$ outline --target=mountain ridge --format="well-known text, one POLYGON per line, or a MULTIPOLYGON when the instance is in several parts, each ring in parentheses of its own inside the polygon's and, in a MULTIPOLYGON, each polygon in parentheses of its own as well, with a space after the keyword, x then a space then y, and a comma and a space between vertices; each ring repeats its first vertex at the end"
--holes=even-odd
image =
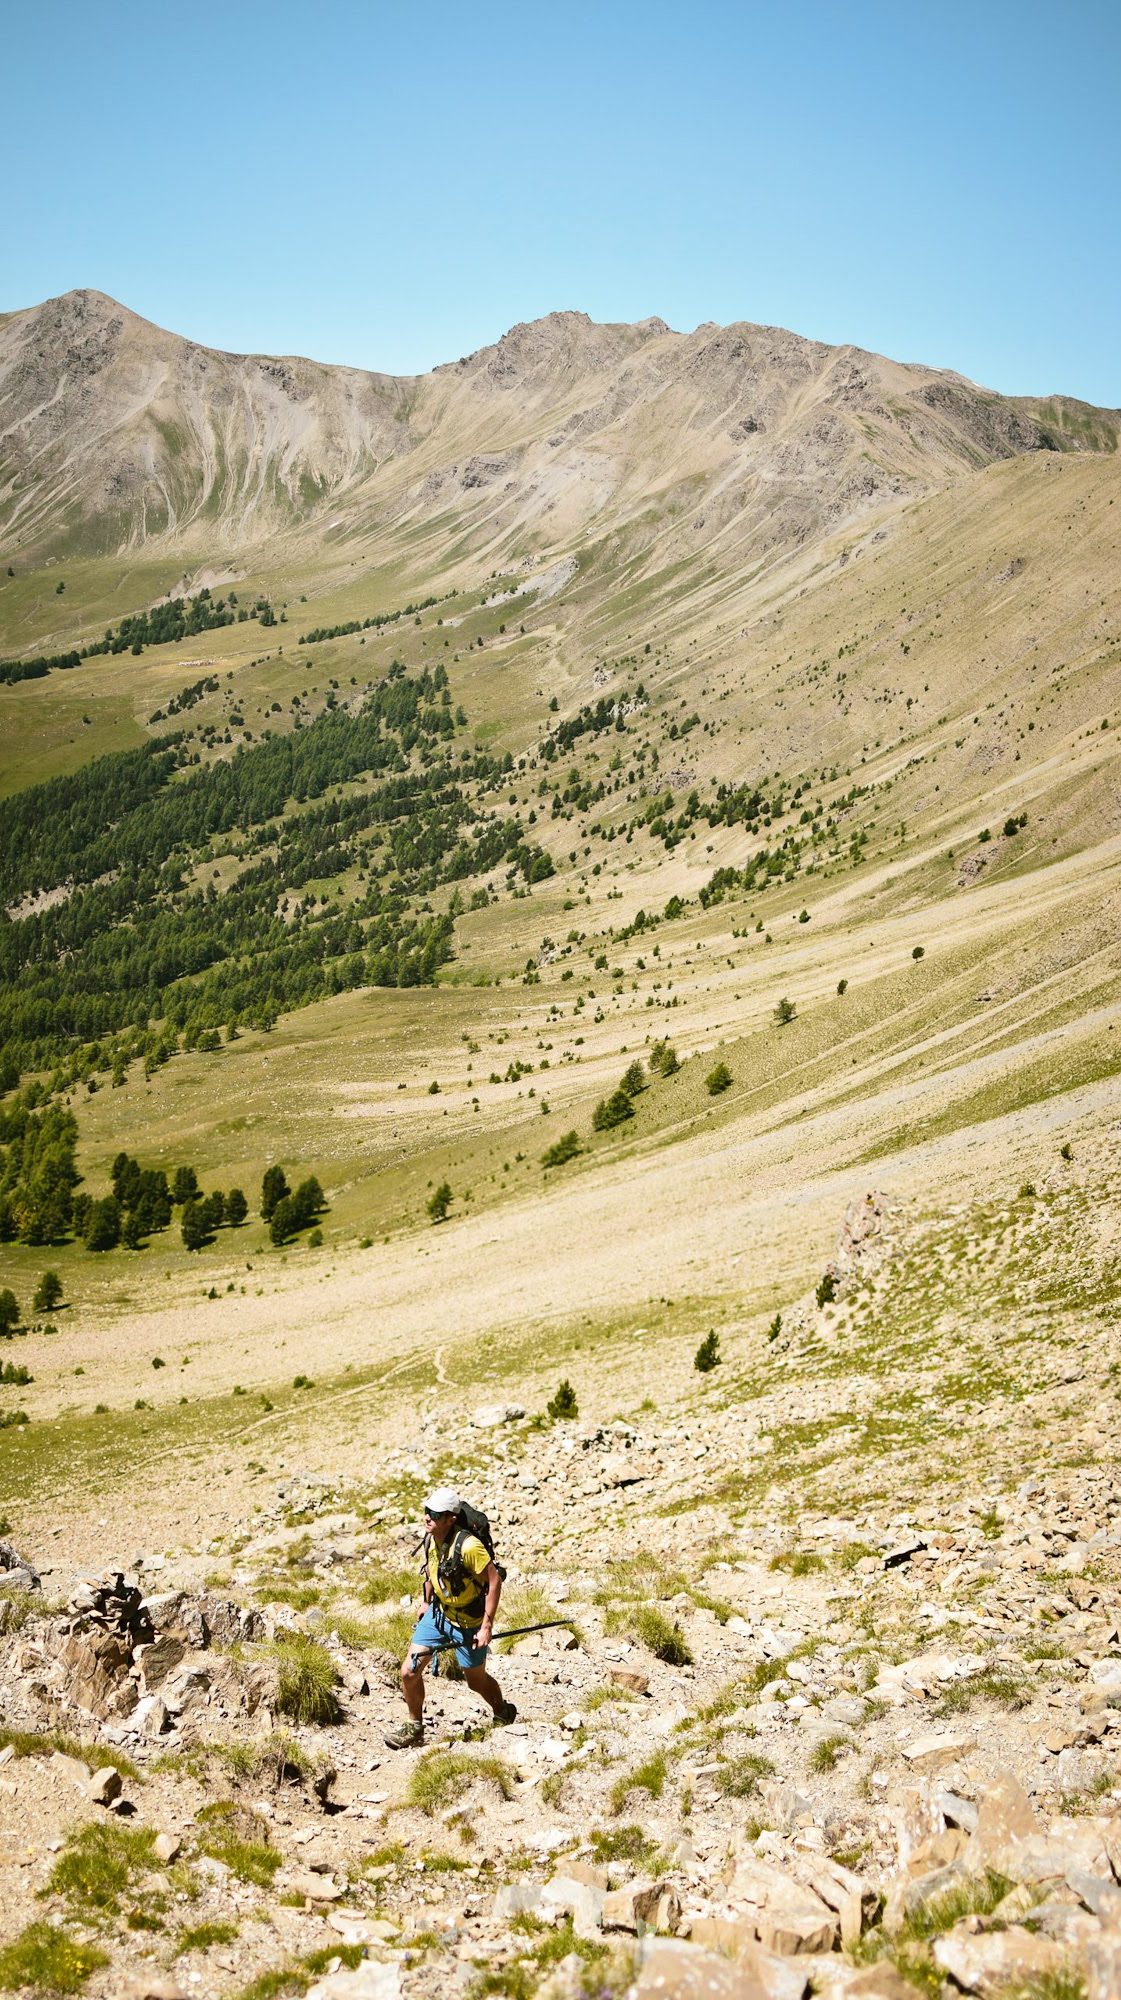
POLYGON ((1031 450, 1114 451, 1121 416, 1067 398, 1003 398, 957 374, 744 322, 677 333, 655 316, 637 323, 599 323, 572 309, 515 325, 496 341, 420 375, 395 376, 296 356, 236 355, 173 334, 89 288, 0 317, 0 515, 6 546, 26 554, 111 553, 145 546, 250 548, 281 536, 399 539, 427 529, 435 515, 478 551, 498 536, 539 554, 596 525, 636 533, 651 508, 675 518, 659 523, 671 551, 706 545, 741 518, 734 539, 797 546, 831 526, 929 491, 962 471, 1031 450))

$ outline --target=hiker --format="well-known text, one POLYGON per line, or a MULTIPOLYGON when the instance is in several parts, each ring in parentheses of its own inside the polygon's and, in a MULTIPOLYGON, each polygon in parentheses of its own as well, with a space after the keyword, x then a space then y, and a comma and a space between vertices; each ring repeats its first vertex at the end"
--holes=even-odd
POLYGON ((410 1718, 384 1735, 390 1748, 418 1747, 423 1743, 424 1672, 436 1652, 453 1649, 467 1685, 487 1702, 498 1725, 513 1722, 517 1712, 514 1704, 505 1700, 498 1682, 489 1674, 485 1664, 499 1602, 504 1574, 488 1546, 490 1525, 451 1488, 439 1488, 426 1499, 422 1568, 422 1599, 419 1617, 401 1669, 401 1686, 410 1718), (487 1538, 473 1532, 472 1519, 487 1538))

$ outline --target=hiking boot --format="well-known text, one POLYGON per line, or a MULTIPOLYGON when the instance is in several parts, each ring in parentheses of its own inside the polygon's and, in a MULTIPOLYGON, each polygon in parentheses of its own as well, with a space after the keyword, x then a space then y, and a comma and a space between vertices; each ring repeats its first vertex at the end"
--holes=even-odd
POLYGON ((413 1748, 422 1746, 424 1741, 424 1732, 423 1723, 409 1718, 385 1733, 383 1740, 388 1747, 395 1749, 413 1748))
POLYGON ((514 1703, 505 1700, 500 1707, 494 1714, 494 1722, 496 1726, 503 1726, 513 1723, 517 1716, 517 1709, 514 1703))

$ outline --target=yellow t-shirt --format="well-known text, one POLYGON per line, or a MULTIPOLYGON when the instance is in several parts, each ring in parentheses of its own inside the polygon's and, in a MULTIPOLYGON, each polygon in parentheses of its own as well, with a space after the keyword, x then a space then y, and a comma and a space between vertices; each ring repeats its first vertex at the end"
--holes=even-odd
POLYGON ((439 1570, 442 1552, 434 1540, 429 1544, 427 1572, 433 1599, 454 1617, 454 1623, 474 1628, 482 1623, 484 1604, 478 1600, 482 1577, 492 1559, 484 1544, 473 1534, 463 1536, 458 1556, 464 1573, 464 1587, 454 1595, 440 1585, 439 1570), (462 1613, 460 1607, 472 1604, 472 1613, 462 1613))

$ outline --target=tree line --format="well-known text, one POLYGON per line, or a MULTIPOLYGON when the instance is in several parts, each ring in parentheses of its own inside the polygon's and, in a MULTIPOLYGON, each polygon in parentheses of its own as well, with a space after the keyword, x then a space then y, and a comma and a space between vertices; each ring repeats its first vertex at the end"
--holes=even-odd
POLYGON ((281 1013, 362 984, 405 986, 429 983, 453 950, 453 921, 424 905, 433 889, 505 863, 509 879, 544 880, 554 865, 499 796, 512 761, 453 746, 455 723, 443 667, 411 677, 397 661, 356 714, 331 709, 298 733, 239 748, 229 760, 193 767, 177 737, 99 758, 79 771, 30 788, 7 801, 0 894, 9 904, 26 895, 63 887, 64 899, 14 920, 0 914, 0 1072, 7 1076, 67 1062, 76 1046, 115 1036, 142 1037, 161 1021, 183 1046, 216 1046, 219 1029, 271 1025, 281 1013), (223 838, 245 866, 223 892, 190 877, 223 838), (354 868, 364 879, 351 905, 299 891, 354 868), (342 797, 324 794, 361 776, 368 783, 342 797))
POLYGON ((122 619, 117 628, 108 627, 102 639, 65 652, 0 663, 0 684, 42 677, 50 671, 76 667, 86 659, 128 651, 137 656, 148 647, 169 644, 222 626, 257 619, 264 627, 276 624, 276 616, 268 599, 259 597, 251 607, 239 606, 237 595, 231 591, 228 599, 213 598, 210 590, 206 588, 188 599, 178 598, 122 619))
MULTIPOLYGON (((72 1112, 54 1103, 35 1112, 18 1103, 7 1109, 0 1107, 0 1242, 18 1241, 30 1246, 57 1245, 73 1238, 94 1254, 121 1247, 136 1251, 170 1226, 178 1208, 183 1246, 192 1252, 208 1245, 220 1227, 240 1227, 248 1218, 249 1204, 241 1188, 202 1190, 195 1167, 185 1163, 172 1170, 142 1166, 137 1158, 122 1149, 112 1162, 109 1191, 99 1197, 80 1187, 82 1177, 76 1164, 77 1124, 72 1112)), ((328 1206, 317 1178, 309 1175, 292 1189, 281 1166, 267 1167, 261 1185, 260 1216, 269 1225, 271 1241, 278 1246, 316 1223, 328 1206)))

